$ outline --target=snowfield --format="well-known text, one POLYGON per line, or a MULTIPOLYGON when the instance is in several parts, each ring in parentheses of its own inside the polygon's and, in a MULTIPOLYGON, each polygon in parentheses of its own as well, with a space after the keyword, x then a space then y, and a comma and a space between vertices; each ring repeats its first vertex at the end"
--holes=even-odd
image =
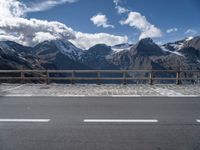
POLYGON ((108 85, 104 84, 100 85, 90 84, 91 85, 85 84, 78 84, 74 85, 64 84, 53 84, 49 85, 39 84, 22 84, 24 85, 16 84, 0 84, 0 96, 179 96, 177 97, 191 96, 200 97, 200 85, 173 85, 175 84, 167 85, 161 84, 152 86, 143 84, 137 85, 129 84, 131 85, 116 85, 112 84, 108 85))

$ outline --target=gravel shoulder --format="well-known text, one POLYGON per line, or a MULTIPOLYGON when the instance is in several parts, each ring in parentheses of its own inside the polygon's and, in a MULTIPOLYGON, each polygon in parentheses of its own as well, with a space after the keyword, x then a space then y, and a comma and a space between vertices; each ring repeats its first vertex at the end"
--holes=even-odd
POLYGON ((85 84, 70 85, 68 84, 53 84, 49 85, 39 84, 0 84, 0 96, 181 96, 195 96, 200 97, 200 85, 173 85, 175 84, 166 85, 162 84, 156 85, 151 86, 151 85, 140 84, 134 85, 135 84, 126 85, 108 84, 110 85, 103 84, 105 85, 85 84))

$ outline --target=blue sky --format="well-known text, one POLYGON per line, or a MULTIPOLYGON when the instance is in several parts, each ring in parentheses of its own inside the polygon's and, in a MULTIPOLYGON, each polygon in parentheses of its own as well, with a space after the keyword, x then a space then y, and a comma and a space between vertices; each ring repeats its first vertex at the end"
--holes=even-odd
POLYGON ((149 37, 154 39, 154 41, 161 44, 166 42, 178 40, 191 36, 197 36, 200 32, 200 21, 199 17, 200 11, 200 0, 0 0, 0 40, 11 40, 27 46, 33 46, 43 41, 48 40, 62 39, 70 41, 78 47, 83 49, 87 49, 93 45, 103 43, 111 46, 114 45, 129 42, 134 43, 143 38, 149 37))
MULTIPOLYGON (((78 31, 90 33, 103 32, 120 35, 127 35, 129 38, 129 40, 134 42, 138 40, 140 33, 138 29, 128 26, 124 25, 122 26, 119 21, 127 18, 128 14, 119 14, 116 12, 115 5, 112 0, 78 0, 77 2, 69 4, 67 3, 57 6, 45 11, 32 13, 28 14, 28 17, 32 18, 45 19, 50 21, 55 20, 63 23, 69 26, 78 31), (90 18, 99 13, 101 13, 106 15, 108 19, 109 23, 115 26, 115 28, 109 28, 97 27, 91 22, 90 18)), ((135 11, 141 13, 150 23, 154 25, 162 31, 163 36, 159 38, 154 39, 161 42, 170 41, 183 38, 187 36, 194 36, 199 33, 193 34, 195 33, 188 34, 184 33, 189 29, 194 30, 198 33, 200 30, 200 0, 137 0, 121 0, 120 6, 127 8, 131 11, 135 11), (179 31, 169 33, 165 33, 167 29, 171 29, 176 27, 179 31)), ((26 0, 27 3, 31 1, 26 0)))

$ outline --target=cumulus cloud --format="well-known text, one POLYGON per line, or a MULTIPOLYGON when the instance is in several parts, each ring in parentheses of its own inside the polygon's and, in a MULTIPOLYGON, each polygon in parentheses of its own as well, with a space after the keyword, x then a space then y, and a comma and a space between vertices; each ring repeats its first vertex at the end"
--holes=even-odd
MULTIPOLYGON (((70 39, 75 38, 74 31, 70 28, 61 23, 57 22, 50 22, 42 20, 33 19, 27 20, 29 19, 19 18, 2 18, 0 22, 0 30, 5 32, 7 36, 15 37, 19 37, 17 39, 18 41, 15 40, 15 41, 25 45, 34 45, 42 41, 41 37, 42 38, 43 36, 43 40, 47 40, 60 39, 70 39)), ((0 39, 2 39, 2 35, 0 35, 0 39)), ((5 35, 4 38, 5 40, 5 35)))
POLYGON ((92 24, 96 25, 97 27, 110 28, 108 27, 113 28, 114 28, 114 26, 108 23, 108 19, 106 15, 100 13, 92 17, 91 18, 90 20, 94 23, 92 24))
POLYGON ((146 17, 141 15, 139 12, 135 12, 130 10, 126 8, 121 6, 122 2, 122 0, 113 0, 114 5, 115 3, 115 7, 116 9, 118 14, 128 14, 128 18, 124 20, 121 20, 120 23, 122 25, 128 25, 132 27, 137 28, 141 33, 139 37, 139 39, 147 38, 148 37, 152 38, 161 37, 162 35, 162 31, 154 25, 149 22, 146 18, 146 17))
POLYGON ((178 30, 178 28, 170 28, 172 29, 167 29, 166 32, 168 33, 177 32, 178 30))
POLYGON ((24 15, 24 10, 26 9, 26 5, 25 5, 19 1, 15 0, 0 0, 0 16, 2 20, 2 17, 19 17, 23 15, 24 15))
POLYGON ((192 29, 187 29, 185 33, 185 34, 192 35, 196 35, 198 32, 196 30, 192 29))
MULTIPOLYGON (((66 25, 56 21, 49 21, 34 19, 28 19, 24 17, 26 13, 26 8, 28 8, 25 4, 20 1, 16 0, 0 0, 0 40, 9 40, 17 42, 21 44, 29 46, 33 46, 43 41, 48 40, 62 39, 69 40, 76 44, 81 48, 87 49, 88 48, 98 43, 104 43, 109 45, 113 45, 123 43, 128 41, 128 38, 123 36, 117 36, 104 33, 100 33, 92 34, 78 32, 67 26, 66 25)), ((66 3, 67 2, 73 2, 73 0, 65 0, 66 3)), ((39 10, 37 11, 41 10, 43 9, 37 9, 39 10)), ((64 0, 62 1, 59 2, 64 2, 64 0)))
POLYGON ((73 40, 70 41, 79 47, 85 49, 87 49, 97 44, 103 44, 101 43, 106 44, 112 46, 116 45, 120 43, 124 43, 128 42, 128 37, 126 36, 117 36, 105 33, 100 33, 92 34, 77 32, 76 34, 76 38, 73 40))
POLYGON ((128 25, 132 27, 137 28, 141 33, 139 39, 147 38, 148 37, 152 38, 161 37, 162 35, 162 31, 158 28, 153 25, 149 22, 147 20, 145 16, 143 16, 138 12, 131 12, 128 14, 128 18, 126 20, 122 20, 120 21, 121 25, 128 25))

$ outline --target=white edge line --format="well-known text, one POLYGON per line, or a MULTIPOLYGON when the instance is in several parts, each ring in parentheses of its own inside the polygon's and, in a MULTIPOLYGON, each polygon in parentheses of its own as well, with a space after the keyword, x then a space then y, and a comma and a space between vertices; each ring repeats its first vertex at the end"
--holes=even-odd
POLYGON ((84 120, 83 121, 83 122, 88 123, 158 123, 159 121, 155 119, 146 119, 148 120, 140 119, 142 120, 136 119, 125 119, 127 120, 123 119, 86 119, 84 120))
POLYGON ((200 119, 197 119, 196 122, 200 123, 200 119))
POLYGON ((26 122, 29 123, 27 122, 34 123, 46 123, 52 121, 49 119, 0 119, 0 122, 26 122))

